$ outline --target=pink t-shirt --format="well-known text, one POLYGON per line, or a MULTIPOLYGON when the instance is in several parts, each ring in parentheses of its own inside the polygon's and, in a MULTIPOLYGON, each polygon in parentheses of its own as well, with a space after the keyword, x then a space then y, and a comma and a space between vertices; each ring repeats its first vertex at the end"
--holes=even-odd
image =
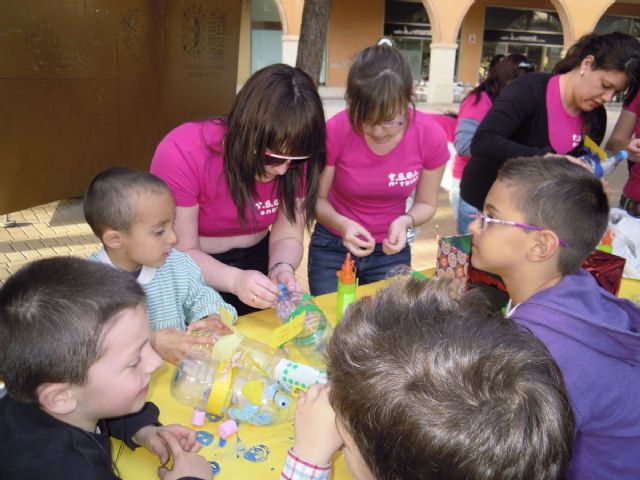
POLYGON ((330 119, 327 124, 327 166, 335 166, 335 176, 327 199, 338 213, 358 222, 371 233, 376 242, 380 243, 387 237, 388 227, 393 220, 405 212, 405 203, 412 190, 417 187, 420 175, 423 170, 434 170, 446 163, 449 157, 446 135, 435 121, 426 114, 418 111, 409 113, 410 121, 399 144, 387 155, 377 155, 368 146, 363 136, 356 134, 351 127, 348 118, 348 113, 345 109, 330 119))
MULTIPOLYGON (((632 166, 628 179, 623 189, 623 194, 632 200, 637 202, 640 201, 640 162, 635 162, 632 166)), ((625 109, 635 114, 637 118, 636 122, 635 135, 636 138, 640 138, 640 91, 629 105, 625 109)))
POLYGON ((226 128, 217 119, 182 124, 167 134, 157 147, 151 163, 150 171, 164 180, 172 190, 177 206, 182 207, 199 206, 198 219, 198 235, 206 237, 227 237, 254 233, 266 230, 275 222, 279 205, 275 180, 266 183, 256 182, 257 197, 246 205, 246 225, 241 224, 238 212, 227 186, 223 171, 222 142, 226 128))
POLYGON ((580 144, 582 140, 583 123, 581 115, 574 116, 568 113, 563 105, 560 93, 560 75, 555 75, 549 81, 546 92, 546 100, 548 124, 548 131, 550 144, 555 152, 562 155, 567 154, 580 144))
MULTIPOLYGON (((480 92, 478 102, 474 104, 475 100, 479 96, 475 95, 468 95, 462 102, 459 109, 458 117, 458 121, 465 118, 473 120, 480 123, 491 108, 493 102, 485 91, 480 92)), ((469 161, 470 157, 460 155, 456 155, 454 162, 452 173, 453 178, 460 179, 465 165, 469 161)))

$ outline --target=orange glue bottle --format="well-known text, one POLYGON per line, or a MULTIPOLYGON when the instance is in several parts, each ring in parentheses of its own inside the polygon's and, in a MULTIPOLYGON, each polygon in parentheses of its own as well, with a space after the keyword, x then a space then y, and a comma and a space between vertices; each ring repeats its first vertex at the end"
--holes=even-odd
POLYGON ((605 234, 599 245, 596 248, 601 251, 608 253, 612 253, 613 252, 613 248, 612 243, 613 235, 612 230, 608 229, 605 234))
POLYGON ((336 272, 338 278, 336 324, 340 322, 343 314, 347 307, 356 300, 356 274, 355 261, 351 257, 350 253, 347 253, 343 264, 340 271, 336 272))

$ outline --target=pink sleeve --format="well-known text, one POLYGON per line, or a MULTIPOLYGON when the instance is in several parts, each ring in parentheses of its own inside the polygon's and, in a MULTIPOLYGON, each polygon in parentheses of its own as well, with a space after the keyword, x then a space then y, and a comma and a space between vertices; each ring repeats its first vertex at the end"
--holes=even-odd
POLYGON ((478 102, 474 104, 476 97, 475 95, 471 95, 466 98, 461 105, 459 110, 458 119, 467 118, 480 122, 481 122, 491 108, 492 103, 489 97, 485 92, 481 92, 478 102))
POLYGON ((199 190, 196 172, 194 170, 194 166, 190 164, 189 159, 183 153, 178 145, 171 140, 164 139, 159 144, 153 156, 150 169, 151 173, 161 178, 167 183, 171 190, 175 199, 177 207, 190 207, 198 204, 198 194, 199 190))
POLYGON ((634 98, 628 106, 624 107, 624 109, 629 111, 634 114, 639 115, 640 101, 640 91, 639 91, 635 98, 634 98))

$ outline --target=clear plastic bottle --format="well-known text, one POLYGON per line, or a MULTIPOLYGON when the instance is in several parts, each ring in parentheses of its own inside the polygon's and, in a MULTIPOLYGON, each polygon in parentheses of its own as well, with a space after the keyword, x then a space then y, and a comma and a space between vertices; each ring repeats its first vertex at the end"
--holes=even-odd
POLYGON ((171 394, 180 403, 217 415, 225 414, 239 422, 246 422, 256 425, 268 425, 292 420, 295 412, 295 398, 274 380, 263 375, 252 369, 238 367, 232 362, 221 362, 198 355, 185 355, 176 367, 171 384, 171 394))
POLYGON ((231 335, 225 335, 221 336, 219 332, 214 330, 194 330, 192 334, 204 336, 210 336, 217 341, 212 345, 197 345, 196 352, 204 352, 214 360, 221 362, 232 360, 234 364, 243 368, 255 370, 262 375, 288 386, 296 396, 300 391, 304 391, 312 384, 324 384, 327 380, 326 372, 311 366, 289 360, 282 349, 275 349, 264 343, 249 338, 238 332, 231 335))
POLYGON ((304 326, 302 332, 295 337, 293 341, 306 362, 315 367, 324 367, 326 345, 332 334, 333 330, 322 311, 313 301, 309 293, 297 292, 290 292, 284 284, 279 284, 280 293, 275 306, 276 315, 281 322, 286 323, 300 314, 304 314, 304 326))
POLYGON ((625 150, 621 150, 601 161, 597 153, 592 153, 584 155, 578 158, 589 167, 598 178, 601 178, 612 173, 620 162, 628 159, 628 152, 625 150))

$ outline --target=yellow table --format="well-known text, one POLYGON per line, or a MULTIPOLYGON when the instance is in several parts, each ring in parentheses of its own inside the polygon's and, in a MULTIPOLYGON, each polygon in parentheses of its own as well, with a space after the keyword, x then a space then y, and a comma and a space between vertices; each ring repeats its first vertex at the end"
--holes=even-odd
MULTIPOLYGON (((201 453, 207 460, 217 462, 221 472, 216 476, 216 480, 240 479, 261 480, 278 478, 288 449, 294 443, 293 423, 260 427, 247 424, 240 424, 238 439, 230 436, 225 447, 218 447, 219 436, 217 430, 218 423, 207 422, 204 426, 194 428, 211 433, 215 436, 212 444, 202 448, 201 453)), ((176 402, 169 393, 169 385, 175 368, 166 362, 154 375, 150 389, 149 400, 154 402, 160 409, 160 421, 164 424, 179 423, 190 427, 192 409, 176 402)), ((133 452, 125 447, 116 463, 122 478, 126 480, 136 480, 157 479, 156 471, 159 464, 158 459, 141 447, 133 452)), ((248 337, 265 342, 269 341, 272 330, 280 325, 272 309, 240 317, 237 326, 248 337)), ((337 299, 335 294, 328 294, 314 298, 316 303, 323 311, 331 323, 334 323, 337 299)), ((631 298, 640 296, 640 281, 624 279, 619 293, 620 297, 631 298)), ((340 452, 334 464, 333 479, 347 479, 351 478, 340 452)), ((361 297, 372 293, 382 286, 382 282, 358 287, 357 296, 361 297)), ((121 442, 113 439, 114 461, 121 442)), ((296 350, 292 348, 292 359, 299 360, 296 350)), ((422 273, 428 276, 432 276, 435 270, 431 269, 422 273)))

